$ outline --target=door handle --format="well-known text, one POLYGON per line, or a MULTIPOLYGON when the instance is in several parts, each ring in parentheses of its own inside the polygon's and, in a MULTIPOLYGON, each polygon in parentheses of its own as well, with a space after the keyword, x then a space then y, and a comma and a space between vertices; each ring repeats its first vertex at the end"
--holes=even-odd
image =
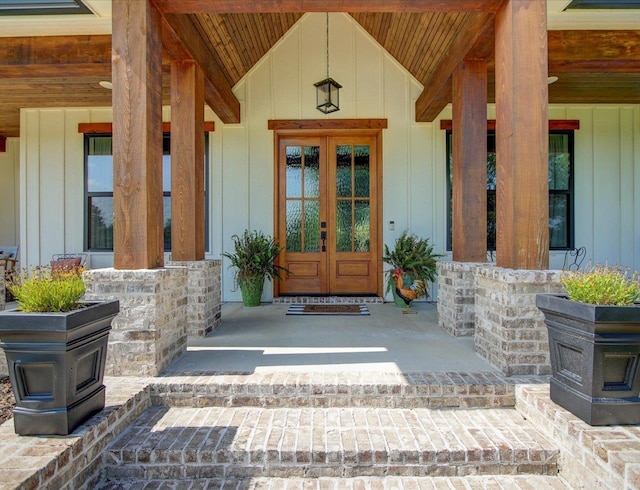
POLYGON ((326 252, 326 244, 327 232, 325 231, 321 231, 320 237, 322 241, 322 251, 325 252, 326 252))

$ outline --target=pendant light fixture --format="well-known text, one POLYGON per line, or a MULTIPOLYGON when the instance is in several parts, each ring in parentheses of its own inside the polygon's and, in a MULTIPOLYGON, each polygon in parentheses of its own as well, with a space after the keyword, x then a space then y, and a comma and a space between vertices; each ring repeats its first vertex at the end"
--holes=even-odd
POLYGON ((326 16, 326 79, 323 80, 314 84, 317 91, 317 109, 326 114, 340 110, 339 109, 339 89, 343 87, 329 76, 329 14, 327 11, 326 16))

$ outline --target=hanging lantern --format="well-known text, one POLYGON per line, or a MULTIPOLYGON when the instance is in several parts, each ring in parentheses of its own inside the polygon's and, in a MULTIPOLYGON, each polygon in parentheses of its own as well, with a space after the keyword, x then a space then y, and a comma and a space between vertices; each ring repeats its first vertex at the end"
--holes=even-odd
POLYGON ((328 78, 314 84, 317 90, 317 109, 326 114, 340 110, 339 109, 339 89, 343 87, 332 78, 328 78))
POLYGON ((327 12, 326 17, 326 58, 327 78, 314 84, 317 92, 317 109, 326 114, 340 110, 339 109, 339 89, 343 87, 329 76, 329 15, 327 12))

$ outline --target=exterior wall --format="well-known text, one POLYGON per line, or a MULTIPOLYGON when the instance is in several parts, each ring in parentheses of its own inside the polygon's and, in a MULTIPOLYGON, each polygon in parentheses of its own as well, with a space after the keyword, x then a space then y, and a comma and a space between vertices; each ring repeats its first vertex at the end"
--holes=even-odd
POLYGON ((19 153, 20 141, 16 138, 8 138, 6 142, 6 152, 0 152, 0 250, 5 246, 14 246, 19 244, 19 195, 20 183, 19 174, 20 176, 19 153))
MULTIPOLYGON (((315 82, 326 77, 325 14, 306 14, 234 88, 242 108, 242 124, 224 125, 208 108, 205 118, 216 122, 216 131, 209 134, 209 259, 221 259, 221 253, 232 249, 231 236, 248 228, 273 233, 274 195, 273 133, 266 128, 268 119, 369 118, 388 118, 388 129, 383 131, 384 209, 382 219, 384 242, 391 245, 405 229, 431 239, 437 253, 446 251, 446 140, 439 119, 451 119, 450 106, 432 123, 415 123, 414 106, 422 87, 347 14, 330 14, 330 75, 344 86, 340 93, 341 111, 326 116, 315 109, 315 82), (389 230, 389 221, 395 221, 395 230, 389 230)), ((580 119, 581 129, 575 132, 575 244, 587 248, 586 261, 620 263, 639 271, 640 265, 640 105, 550 106, 550 119, 580 119)), ((53 253, 80 251, 84 244, 84 159, 83 136, 76 131, 79 122, 111 122, 111 108, 59 108, 22 110, 20 148, 10 153, 19 155, 19 179, 20 213, 19 240, 22 265, 47 263, 53 253)), ((233 273, 226 258, 222 260, 222 301, 240 301, 240 291, 233 291, 233 273)), ((89 268, 112 267, 112 253, 89 253, 89 268)), ((550 268, 561 268, 565 253, 552 251, 550 268)), ((271 287, 266 284, 263 300, 271 299, 271 287)), ((489 106, 488 117, 495 118, 495 107, 489 106)), ((170 120, 170 109, 164 108, 164 120, 170 120)), ((429 296, 437 300, 436 285, 429 296)), ((0 204, 7 199, 2 192, 0 204)))

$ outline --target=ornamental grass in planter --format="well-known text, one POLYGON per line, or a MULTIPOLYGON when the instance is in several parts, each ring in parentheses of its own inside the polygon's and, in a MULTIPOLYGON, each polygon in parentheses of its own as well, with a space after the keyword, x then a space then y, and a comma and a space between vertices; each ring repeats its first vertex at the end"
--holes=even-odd
POLYGON ((103 382, 108 337, 112 320, 119 312, 119 302, 82 302, 85 286, 79 268, 59 269, 52 271, 50 267, 40 267, 19 272, 5 285, 16 298, 19 307, 0 312, 0 346, 5 351, 12 388, 16 399, 14 414, 15 431, 22 435, 66 435, 90 416, 104 408, 105 400, 105 389, 103 382))
POLYGON ((592 425, 640 424, 640 304, 640 282, 637 274, 615 267, 597 266, 585 271, 575 271, 566 274, 561 281, 567 292, 567 296, 547 295, 537 295, 536 304, 543 313, 548 329, 552 371, 550 386, 551 400, 592 425))

